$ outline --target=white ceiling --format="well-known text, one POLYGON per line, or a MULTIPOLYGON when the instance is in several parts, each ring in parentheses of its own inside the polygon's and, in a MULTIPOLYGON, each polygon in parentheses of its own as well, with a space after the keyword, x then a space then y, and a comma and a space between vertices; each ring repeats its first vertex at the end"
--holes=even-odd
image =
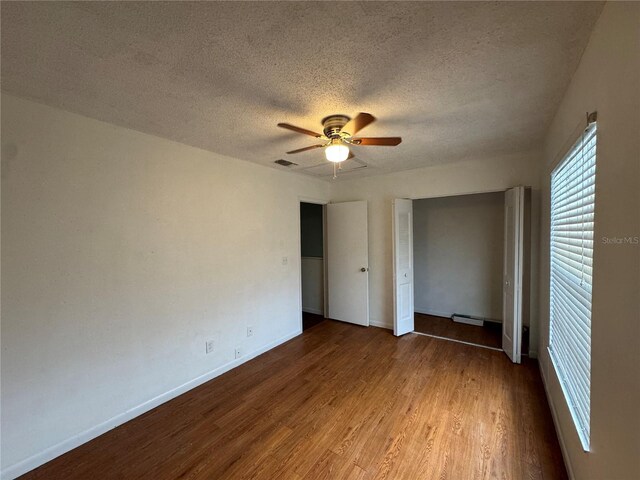
POLYGON ((281 158, 293 161, 313 175, 330 174, 320 150, 288 156, 283 152, 315 143, 313 138, 279 129, 275 124, 286 122, 320 132, 320 119, 332 113, 370 112, 379 119, 360 133, 364 136, 403 136, 403 143, 397 147, 354 147, 357 160, 348 176, 379 173, 537 149, 578 62, 603 4, 588 2, 441 3, 389 2, 209 2, 196 3, 122 2, 108 3, 2 2, 2 89, 10 93, 105 121, 230 156, 278 168, 273 162, 281 158))

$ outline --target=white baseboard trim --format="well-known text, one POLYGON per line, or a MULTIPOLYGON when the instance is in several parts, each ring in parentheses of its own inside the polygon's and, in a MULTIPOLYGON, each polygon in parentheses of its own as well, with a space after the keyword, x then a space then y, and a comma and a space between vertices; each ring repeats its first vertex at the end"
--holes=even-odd
MULTIPOLYGON (((434 316, 447 318, 451 318, 456 312, 446 312, 436 311, 414 306, 414 312, 421 314, 434 316)), ((502 320, 485 318, 482 320, 486 322, 502 324, 502 320)))
POLYGON ((303 307, 302 310, 303 312, 315 314, 320 315, 324 315, 324 314, 323 310, 309 307, 303 307))
POLYGON ((370 326, 387 329, 393 330, 393 324, 390 324, 385 322, 373 321, 370 320, 370 326))
POLYGON ((566 469, 570 480, 575 480, 575 478, 566 446, 553 401, 550 395, 544 370, 540 362, 538 362, 538 365, 544 388, 548 404, 550 408, 555 429, 559 442, 566 469))
POLYGON ((476 326, 484 326, 485 321, 482 319, 471 318, 455 315, 452 318, 453 321, 459 323, 471 325, 476 326))
POLYGON ((12 480, 77 447, 172 399, 252 359, 301 334, 303 330, 299 329, 276 340, 240 358, 227 363, 195 378, 183 384, 144 402, 95 426, 90 428, 21 461, 7 467, 0 472, 0 479, 5 480, 12 480))
POLYGON ((441 317, 450 318, 455 313, 453 312, 444 312, 436 311, 420 307, 415 307, 414 305, 414 309, 415 313, 416 313, 441 317))

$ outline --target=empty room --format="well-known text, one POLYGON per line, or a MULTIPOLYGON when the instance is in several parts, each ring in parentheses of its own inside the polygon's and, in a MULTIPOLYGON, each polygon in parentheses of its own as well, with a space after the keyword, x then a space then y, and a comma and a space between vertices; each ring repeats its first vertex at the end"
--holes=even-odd
POLYGON ((292 479, 373 479, 638 480, 640 472, 640 2, 329 2, 2 1, 0 5, 1 133, 0 475, 2 479, 292 479))

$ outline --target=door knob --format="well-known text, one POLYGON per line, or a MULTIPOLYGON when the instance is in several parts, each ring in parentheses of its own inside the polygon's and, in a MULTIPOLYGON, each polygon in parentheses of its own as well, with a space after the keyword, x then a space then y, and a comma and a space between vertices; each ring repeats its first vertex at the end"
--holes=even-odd
POLYGON ((362 272, 366 272, 368 269, 369 268, 363 267, 359 270, 362 272))

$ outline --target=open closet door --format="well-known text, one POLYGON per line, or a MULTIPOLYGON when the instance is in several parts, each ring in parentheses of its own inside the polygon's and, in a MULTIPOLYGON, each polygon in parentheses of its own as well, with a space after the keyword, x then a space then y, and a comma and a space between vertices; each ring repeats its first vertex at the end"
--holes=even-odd
POLYGON ((368 244, 367 201, 355 201, 340 203, 328 204, 326 209, 327 219, 327 276, 328 298, 328 317, 334 319, 365 326, 369 325, 368 264, 368 244))
POLYGON ((394 308, 394 335, 399 336, 414 331, 414 300, 413 277, 413 229, 412 200, 402 199, 394 199, 393 204, 393 242, 394 308))
POLYGON ((505 352, 514 363, 521 363, 522 308, 523 261, 524 211, 524 187, 516 187, 505 191, 505 234, 504 251, 503 314, 502 347, 505 352))

